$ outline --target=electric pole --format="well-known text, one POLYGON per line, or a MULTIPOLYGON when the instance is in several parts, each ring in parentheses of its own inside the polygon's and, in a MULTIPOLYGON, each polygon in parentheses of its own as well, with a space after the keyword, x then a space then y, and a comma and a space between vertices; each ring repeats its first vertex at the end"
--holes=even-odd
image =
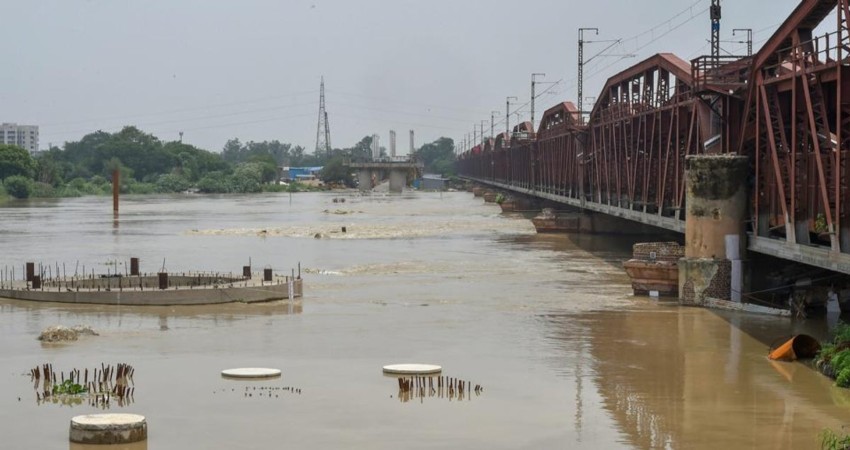
POLYGON ((491 139, 494 138, 494 127, 495 121, 494 123, 495 115, 501 113, 498 111, 491 111, 491 133, 490 135, 491 139))
POLYGON ((484 126, 486 122, 486 120, 482 120, 480 123, 480 133, 482 145, 483 145, 484 141, 484 126))
POLYGON ((510 96, 506 98, 506 118, 505 122, 506 126, 506 135, 509 139, 511 135, 511 133, 509 124, 510 110, 510 104, 511 100, 518 100, 518 98, 514 96, 510 96))
POLYGON ((530 107, 531 111, 530 112, 532 127, 534 129, 536 129, 535 124, 535 90, 536 82, 535 77, 540 76, 545 78, 545 73, 531 73, 531 100, 530 107))
POLYGON ((711 29, 711 55, 716 67, 719 63, 720 43, 720 31, 721 9, 720 0, 712 0, 712 3, 710 7, 711 29))
POLYGON ((583 124, 583 113, 584 115, 583 106, 583 76, 584 56, 583 52, 584 42, 584 31, 592 31, 598 36, 598 28, 579 28, 578 32, 579 36, 578 45, 578 81, 577 79, 578 87, 578 107, 580 118, 580 124, 583 124))
POLYGON ((318 156, 323 150, 328 158, 330 157, 331 149, 329 126, 325 102, 325 93, 323 77, 322 75, 320 86, 320 99, 317 129, 317 135, 315 153, 318 156))
MULTIPOLYGON (((733 37, 739 31, 743 31, 747 33, 747 41, 746 39, 747 47, 747 56, 752 56, 753 36, 753 30, 750 28, 745 28, 743 29, 739 28, 737 29, 733 29, 733 37)), ((740 44, 744 42, 738 41, 740 44)))

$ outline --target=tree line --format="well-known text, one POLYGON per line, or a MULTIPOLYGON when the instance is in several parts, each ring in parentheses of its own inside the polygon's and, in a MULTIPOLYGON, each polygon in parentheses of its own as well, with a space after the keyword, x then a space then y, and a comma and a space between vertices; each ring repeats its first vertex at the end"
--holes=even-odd
MULTIPOLYGON (((371 154, 371 136, 365 137, 352 147, 310 154, 303 147, 277 141, 245 142, 235 139, 228 140, 220 153, 211 152, 182 142, 162 140, 133 126, 128 126, 115 133, 99 131, 85 135, 80 140, 65 143, 63 148, 53 147, 34 156, 22 148, 11 145, 0 145, 0 198, 10 195, 17 198, 38 197, 70 197, 88 195, 105 195, 111 192, 111 174, 114 169, 121 169, 121 193, 140 194, 182 192, 192 188, 204 193, 249 193, 290 189, 295 186, 283 187, 277 185, 278 167, 324 166, 320 177, 327 183, 352 187, 354 183, 350 170, 344 166, 344 160, 367 160, 371 154)), ((449 175, 453 173, 454 147, 451 139, 441 138, 433 143, 424 145, 416 155, 426 163, 426 169, 449 175)))

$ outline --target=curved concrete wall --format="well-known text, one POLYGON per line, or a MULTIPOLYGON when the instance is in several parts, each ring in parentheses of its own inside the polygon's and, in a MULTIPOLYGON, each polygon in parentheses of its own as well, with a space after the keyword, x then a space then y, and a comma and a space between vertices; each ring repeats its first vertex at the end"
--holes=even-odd
MULTIPOLYGON (((117 305, 166 306, 216 304, 238 302, 252 303, 288 299, 288 287, 285 283, 276 285, 216 288, 173 289, 163 290, 154 289, 143 291, 122 290, 100 291, 54 291, 6 289, 0 290, 0 297, 12 299, 43 302, 117 305)), ((303 279, 295 280, 295 297, 303 297, 303 279)))

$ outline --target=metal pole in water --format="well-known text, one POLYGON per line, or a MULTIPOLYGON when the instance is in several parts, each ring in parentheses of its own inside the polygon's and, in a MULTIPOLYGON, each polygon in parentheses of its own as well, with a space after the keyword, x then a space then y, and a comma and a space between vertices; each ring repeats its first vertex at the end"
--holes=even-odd
POLYGON ((120 181, 120 168, 114 168, 112 175, 113 211, 114 217, 117 217, 119 212, 119 203, 120 181))

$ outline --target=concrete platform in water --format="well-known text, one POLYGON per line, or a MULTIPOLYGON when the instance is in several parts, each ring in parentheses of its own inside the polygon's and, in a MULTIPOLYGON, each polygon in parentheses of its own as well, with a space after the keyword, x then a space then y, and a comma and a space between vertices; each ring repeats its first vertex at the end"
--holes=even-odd
POLYGON ((562 233, 577 232, 581 231, 580 224, 580 217, 576 214, 559 213, 551 208, 546 208, 539 214, 532 219, 532 223, 538 233, 562 233))
POLYGON ((647 243, 638 243, 633 245, 633 258, 623 263, 624 268, 631 279, 634 295, 648 295, 653 291, 663 297, 677 297, 679 286, 679 273, 678 262, 684 255, 684 248, 675 242, 651 242, 647 243))
MULTIPOLYGON (((25 281, 17 281, 0 288, 0 298, 42 302, 118 305, 161 306, 218 304, 239 302, 252 303, 289 299, 289 283, 291 276, 274 276, 269 280, 264 277, 242 277, 218 274, 187 273, 178 275, 168 275, 163 279, 160 274, 153 276, 122 276, 118 277, 53 279, 36 284, 37 288, 25 281)), ((303 296, 303 279, 293 278, 293 299, 303 296)))

